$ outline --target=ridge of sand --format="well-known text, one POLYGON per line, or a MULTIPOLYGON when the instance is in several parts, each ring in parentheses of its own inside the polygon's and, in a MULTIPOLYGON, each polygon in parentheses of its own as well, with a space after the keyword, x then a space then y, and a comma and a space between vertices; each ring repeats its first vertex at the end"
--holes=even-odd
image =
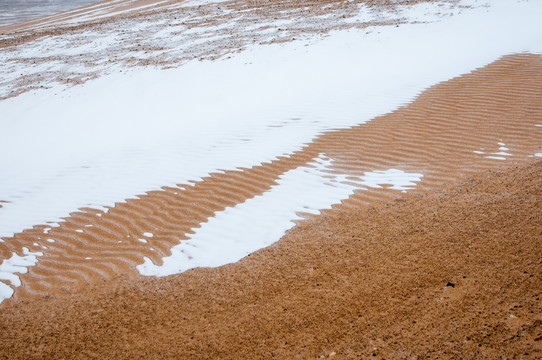
POLYGON ((214 269, 198 269, 165 278, 132 280, 120 277, 66 297, 20 301, 0 311, 0 357, 13 359, 46 358, 112 358, 255 359, 268 358, 291 359, 328 358, 345 359, 455 358, 476 359, 514 358, 535 359, 542 357, 542 233, 542 162, 533 164, 500 172, 485 171, 457 186, 440 192, 388 203, 387 207, 362 209, 351 213, 335 213, 302 223, 273 246, 259 251, 237 263, 214 269))

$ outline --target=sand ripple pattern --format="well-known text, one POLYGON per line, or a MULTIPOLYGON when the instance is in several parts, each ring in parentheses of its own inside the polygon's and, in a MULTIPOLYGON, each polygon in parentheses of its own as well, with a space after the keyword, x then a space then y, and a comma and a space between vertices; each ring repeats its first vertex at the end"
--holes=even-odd
MULTIPOLYGON (((476 171, 498 168, 532 161, 532 154, 542 152, 542 125, 542 55, 520 54, 505 57, 483 68, 428 89, 411 104, 364 124, 347 129, 325 133, 296 153, 254 167, 214 173, 193 184, 181 184, 145 194, 118 204, 108 210, 84 209, 75 212, 57 227, 38 225, 0 243, 0 258, 9 258, 13 252, 21 254, 23 248, 44 252, 37 263, 21 276, 22 286, 17 288, 13 299, 26 299, 76 290, 88 284, 107 280, 119 276, 139 276, 135 268, 146 256, 159 266, 162 257, 169 255, 172 247, 185 239, 217 212, 241 203, 270 189, 281 174, 307 164, 321 154, 333 160, 332 171, 348 175, 354 183, 366 172, 394 169, 423 174, 423 179, 410 194, 437 189, 476 171)), ((385 188, 359 188, 352 196, 328 211, 354 211, 365 206, 385 206, 386 202, 405 195, 399 191, 385 188)))

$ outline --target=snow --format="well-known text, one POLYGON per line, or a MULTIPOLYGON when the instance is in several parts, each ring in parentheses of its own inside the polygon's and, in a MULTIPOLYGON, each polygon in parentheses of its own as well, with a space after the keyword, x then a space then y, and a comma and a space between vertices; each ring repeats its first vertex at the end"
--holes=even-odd
POLYGON ((301 213, 319 214, 319 210, 330 208, 332 204, 337 203, 351 195, 354 190, 363 187, 379 187, 387 183, 397 190, 412 188, 421 178, 422 174, 408 174, 402 171, 393 169, 365 173, 356 184, 344 174, 338 174, 332 170, 332 161, 321 154, 305 167, 300 167, 285 173, 270 190, 243 203, 216 213, 189 238, 172 248, 170 256, 162 258, 162 265, 156 265, 149 258, 145 258, 143 264, 136 267, 141 274, 148 276, 164 276, 182 272, 197 267, 214 267, 237 261, 250 253, 274 243, 289 229, 295 225, 294 220, 302 219, 301 213))
POLYGON ((43 252, 31 252, 25 246, 23 249, 23 256, 13 253, 11 257, 3 260, 0 264, 0 280, 9 281, 11 285, 11 287, 7 284, 1 281, 0 282, 0 303, 2 303, 4 299, 11 297, 14 291, 12 287, 17 287, 21 286, 21 282, 16 273, 24 274, 28 271, 27 268, 36 264, 38 256, 43 256, 43 252))
MULTIPOLYGON (((361 124, 411 101, 426 88, 485 65, 507 54, 524 52, 542 53, 541 1, 487 0, 490 6, 458 11, 446 8, 442 11, 454 13, 452 17, 426 16, 426 8, 403 9, 400 16, 413 16, 424 23, 335 31, 326 36, 267 46, 250 46, 240 53, 219 61, 193 61, 174 69, 136 68, 123 73, 114 73, 71 88, 53 84, 48 90, 30 92, 0 102, 0 153, 10 155, 0 157, 0 199, 8 201, 0 210, 0 236, 5 239, 38 223, 56 226, 73 211, 83 207, 101 209, 152 190, 198 181, 213 172, 254 166, 297 151, 325 131, 361 124)), ((166 257, 161 267, 147 259, 137 270, 146 275, 163 275, 199 266, 214 266, 232 261, 279 239, 301 212, 315 213, 345 199, 356 189, 389 185, 400 192, 410 190, 423 174, 407 174, 397 169, 377 170, 352 181, 347 174, 327 173, 333 162, 324 155, 314 160, 314 168, 303 167, 286 172, 270 191, 217 214, 202 225, 190 239, 173 248, 171 257, 166 257)), ((46 38, 18 51, 31 57, 50 47, 57 56, 90 49, 100 52, 116 42, 114 35, 100 37, 102 42, 83 44, 77 48, 68 47, 69 37, 63 43, 46 38)), ((506 149, 502 143, 500 151, 486 157, 503 161, 506 149)), ((360 18, 376 16, 360 6, 360 18)), ((4 72, 15 75, 19 67, 4 72)), ((48 64, 52 72, 58 65, 48 64)))
POLYGON ((434 23, 379 28, 380 35, 356 30, 337 32, 307 47, 305 41, 262 47, 255 46, 227 60, 216 62, 193 62, 172 70, 138 69, 126 74, 113 74, 67 90, 54 87, 46 92, 29 93, 0 102, 0 111, 3 115, 0 150, 12 156, 0 158, 0 198, 10 201, 1 209, 0 236, 6 237, 31 226, 49 221, 58 222, 71 211, 82 207, 113 206, 115 202, 167 185, 197 180, 216 170, 251 166, 296 151, 325 130, 360 124, 412 100, 416 95, 429 86, 487 64, 507 52, 540 51, 542 34, 536 14, 542 7, 539 2, 527 2, 506 6, 506 2, 493 1, 494 7, 477 9, 434 23), (22 136, 34 140, 31 146, 19 147, 22 136), (283 123, 287 124, 279 129, 269 126, 283 123))
POLYGON ((215 3, 217 4, 228 1, 230 0, 189 0, 187 1, 183 1, 180 6, 181 7, 187 7, 198 6, 207 4, 211 3, 215 3))
POLYGON ((66 22, 67 23, 78 23, 84 20, 97 20, 114 16, 133 12, 139 10, 156 7, 158 5, 163 4, 168 2, 168 0, 162 1, 140 6, 133 6, 128 9, 124 10, 112 11, 105 11, 103 7, 101 11, 95 11, 91 14, 87 16, 78 17, 66 22))
POLYGON ((395 169, 390 169, 385 171, 377 171, 366 173, 361 177, 363 185, 374 188, 378 188, 382 187, 381 184, 391 185, 390 189, 405 191, 410 189, 417 184, 414 183, 421 181, 422 174, 414 173, 406 173, 403 171, 395 169))
MULTIPOLYGON (((483 155, 487 154, 489 156, 485 156, 485 158, 497 160, 506 160, 505 156, 509 156, 513 155, 508 152, 510 149, 505 146, 506 144, 502 142, 498 142, 498 143, 499 148, 497 149, 501 151, 494 152, 476 151, 478 150, 472 151, 477 154, 483 155)), ((484 150, 486 149, 482 149, 480 150, 484 150)))

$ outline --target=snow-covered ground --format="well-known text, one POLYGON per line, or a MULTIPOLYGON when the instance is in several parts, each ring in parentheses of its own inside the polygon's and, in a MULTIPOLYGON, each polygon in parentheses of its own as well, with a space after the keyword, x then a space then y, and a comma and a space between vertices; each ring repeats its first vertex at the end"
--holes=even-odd
MULTIPOLYGON (((0 61, 4 64, 0 71, 0 99, 16 95, 31 88, 47 89, 56 84, 78 84, 101 75, 124 71, 128 67, 139 66, 163 68, 175 67, 195 59, 211 59, 224 58, 253 46, 285 42, 295 39, 315 40, 334 29, 343 29, 355 28, 378 32, 377 28, 366 29, 371 25, 396 25, 406 23, 433 20, 460 14, 465 9, 451 4, 449 0, 442 0, 435 4, 425 3, 414 6, 415 11, 403 4, 392 8, 371 7, 351 1, 320 5, 314 1, 310 7, 294 6, 287 1, 252 7, 243 2, 229 1, 225 2, 207 1, 202 4, 190 1, 170 4, 154 3, 152 7, 144 5, 148 11, 165 6, 167 10, 135 18, 123 17, 115 21, 109 21, 116 12, 129 12, 125 3, 131 4, 139 12, 144 11, 132 0, 119 0, 88 7, 84 13, 58 23, 55 19, 43 21, 20 34, 7 33, 3 38, 7 45, 0 54, 0 61), (22 38, 40 36, 29 44, 18 42, 22 38), (282 7, 274 4, 287 4, 282 7)), ((83 10, 72 10, 77 13, 83 10)))
MULTIPOLYGON (((249 23, 234 19, 227 23, 197 28, 187 26, 176 32, 155 22, 124 23, 122 27, 99 33, 80 32, 41 37, 34 41, 0 49, 0 93, 7 96, 21 77, 33 78, 52 73, 93 78, 77 86, 61 84, 53 80, 30 82, 44 87, 6 98, 0 102, 0 201, 0 236, 7 242, 10 236, 38 224, 55 223, 81 207, 102 208, 146 192, 198 180, 213 172, 257 165, 297 151, 325 131, 363 123, 413 100, 419 93, 430 86, 485 65, 506 54, 523 52, 542 53, 542 1, 467 0, 453 3, 405 6, 381 17, 407 19, 399 25, 373 25, 332 30, 324 35, 308 33, 287 42, 276 41, 282 22, 260 24, 257 43, 240 42, 238 53, 224 53, 231 30, 250 35, 249 23), (167 69, 162 66, 130 66, 120 62, 109 65, 104 53, 129 54, 122 46, 144 28, 153 29, 151 38, 133 38, 133 44, 160 48, 136 56, 166 59, 161 65, 193 51, 224 55, 214 60, 190 60, 167 69), (64 61, 82 54, 99 61, 88 63, 64 61)), ((298 168, 287 173, 266 193, 215 215, 158 267, 147 259, 138 269, 145 275, 166 275, 197 266, 214 266, 235 260, 280 238, 300 212, 315 212, 347 198, 353 189, 383 184, 414 186, 423 174, 406 174, 397 170, 369 173, 355 185, 345 179, 350 174, 334 174, 335 181, 330 184, 327 171, 334 161, 323 156, 314 160, 314 168, 298 168), (248 237, 261 239, 256 243, 234 235, 222 237, 220 247, 215 247, 217 235, 233 234, 237 226, 249 227, 248 237), (309 184, 300 189, 299 182, 309 184)), ((360 5, 357 13, 344 21, 365 24, 375 21, 375 13, 360 5)), ((506 159, 505 153, 487 155, 506 159)))

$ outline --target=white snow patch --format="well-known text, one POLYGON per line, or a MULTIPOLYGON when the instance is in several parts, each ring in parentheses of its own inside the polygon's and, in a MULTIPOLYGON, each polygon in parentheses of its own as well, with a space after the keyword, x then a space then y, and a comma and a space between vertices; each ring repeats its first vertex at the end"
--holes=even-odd
POLYGON ((423 175, 418 173, 405 173, 404 171, 395 169, 391 169, 384 171, 377 171, 366 173, 361 178, 363 185, 373 188, 380 188, 384 185, 389 185, 391 189, 399 190, 404 192, 416 186, 416 182, 420 181, 423 175))
POLYGON ((37 257, 44 254, 41 252, 31 252, 25 246, 23 249, 23 256, 13 253, 9 259, 4 259, 0 266, 0 280, 8 281, 11 283, 11 287, 5 283, 0 281, 0 303, 5 299, 11 297, 14 291, 12 287, 17 287, 21 286, 21 281, 16 273, 24 274, 28 271, 26 267, 35 265, 37 261, 37 257))
POLYGON ((149 242, 145 239, 140 239, 142 238, 138 239, 139 242, 145 243, 149 242))
POLYGON ((225 2, 230 0, 189 0, 187 1, 183 1, 181 5, 178 7, 191 7, 209 4, 216 3, 220 3, 225 2))
POLYGON ((142 234, 146 237, 147 237, 151 238, 155 235, 152 233, 146 232, 142 234))
POLYGON ((491 156, 487 156, 485 157, 489 159, 500 160, 506 160, 506 158, 505 157, 491 156))
POLYGON ((257 250, 267 246, 279 240, 287 230, 294 226, 294 220, 302 219, 301 213, 319 214, 320 210, 329 208, 334 204, 349 197, 355 189, 363 186, 370 187, 378 187, 382 184, 391 184, 395 189, 404 190, 415 186, 415 182, 420 180, 422 174, 408 174, 398 170, 378 171, 367 173, 355 184, 348 180, 346 175, 331 171, 331 160, 322 155, 307 166, 288 171, 279 178, 276 185, 266 192, 234 207, 230 207, 218 212, 191 235, 190 239, 182 242, 171 249, 172 255, 163 258, 163 264, 158 266, 145 256, 143 264, 136 266, 140 274, 148 276, 164 276, 182 272, 195 267, 214 267, 234 262, 257 250))
POLYGON ((509 148, 505 147, 506 144, 502 142, 498 142, 499 149, 500 151, 491 153, 482 151, 473 151, 474 153, 483 155, 486 154, 489 156, 485 156, 486 158, 500 160, 506 160, 505 156, 509 156, 513 155, 509 153, 509 148))

